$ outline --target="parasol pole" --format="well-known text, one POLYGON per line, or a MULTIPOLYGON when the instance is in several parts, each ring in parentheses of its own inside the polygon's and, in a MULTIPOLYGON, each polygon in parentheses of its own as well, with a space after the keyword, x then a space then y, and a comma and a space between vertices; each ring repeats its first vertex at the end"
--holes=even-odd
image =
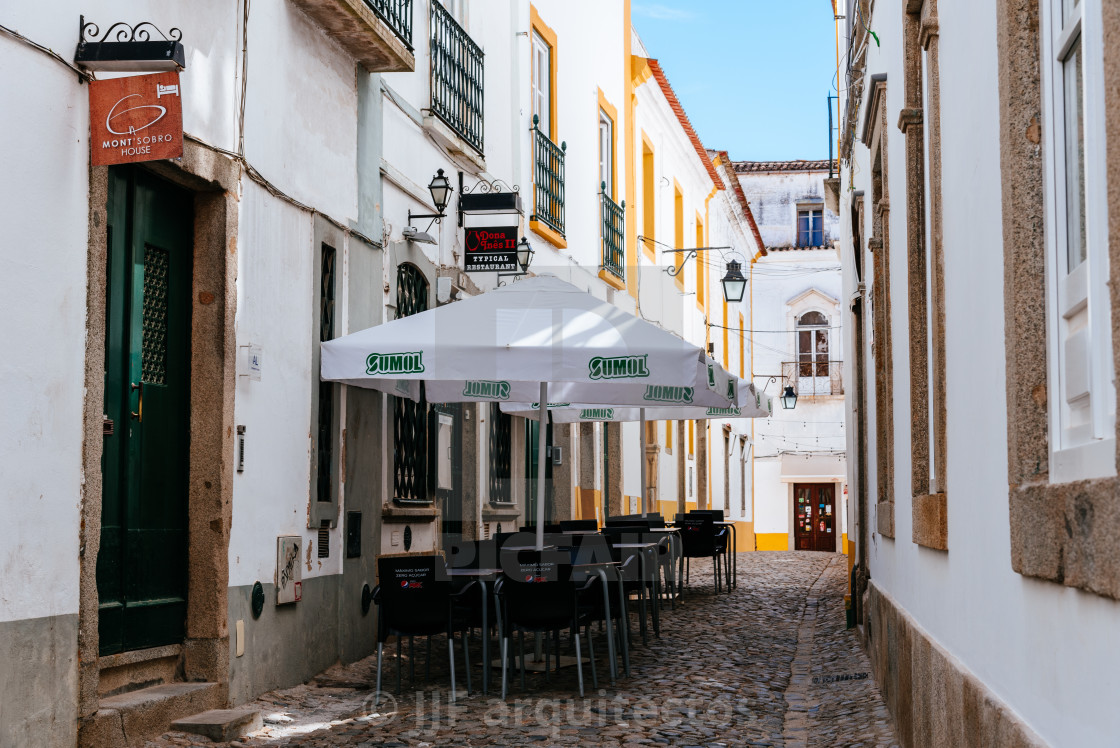
POLYGON ((649 512, 647 501, 647 457, 646 453, 647 447, 646 410, 643 406, 640 410, 640 473, 641 499, 643 516, 648 516, 649 512))
POLYGON ((543 550, 544 538, 545 472, 546 448, 546 424, 548 405, 548 382, 540 382, 538 453, 537 479, 536 528, 536 546, 538 551, 543 550))

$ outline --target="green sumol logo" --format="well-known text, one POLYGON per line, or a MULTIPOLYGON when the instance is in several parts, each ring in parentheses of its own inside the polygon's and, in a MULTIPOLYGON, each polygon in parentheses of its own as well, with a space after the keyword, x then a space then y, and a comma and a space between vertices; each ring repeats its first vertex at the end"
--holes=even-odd
POLYGON ((580 416, 580 420, 588 420, 609 421, 614 419, 614 408, 593 408, 591 409, 581 409, 580 416))
POLYGON ((595 357, 589 360, 589 375, 591 380, 606 379, 624 379, 648 377, 650 374, 647 365, 648 354, 638 356, 604 357, 595 357))
POLYGON ((658 385, 648 385, 643 400, 649 401, 690 404, 693 402, 694 388, 690 387, 664 386, 658 385))
POLYGON ((404 352, 402 353, 370 353, 366 360, 366 374, 371 375, 424 373, 425 369, 422 359, 422 352, 404 352))
POLYGON ((727 393, 727 399, 733 403, 737 401, 737 385, 736 381, 733 377, 728 380, 727 393))
POLYGON ((716 388, 716 384, 714 368, 712 365, 708 365, 707 369, 708 375, 708 382, 709 388, 714 390, 716 388))
POLYGON ((466 397, 488 400, 508 400, 510 393, 510 386, 509 381, 470 380, 466 382, 462 395, 466 397))
MULTIPOLYGON (((548 409, 557 408, 568 407, 572 404, 568 402, 548 402, 548 409)), ((540 402, 534 402, 530 404, 532 410, 540 410, 540 402)))
POLYGON ((706 415, 711 416, 719 416, 736 417, 741 415, 741 409, 737 407, 726 407, 722 408, 718 407, 709 407, 706 412, 706 415))

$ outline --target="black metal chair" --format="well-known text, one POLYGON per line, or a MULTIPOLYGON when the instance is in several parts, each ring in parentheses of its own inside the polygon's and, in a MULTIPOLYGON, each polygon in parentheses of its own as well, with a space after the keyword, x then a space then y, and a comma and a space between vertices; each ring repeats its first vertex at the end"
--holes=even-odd
POLYGON ((487 540, 470 541, 464 540, 451 543, 449 550, 448 566, 452 568, 479 569, 498 569, 498 545, 495 539, 487 540))
MULTIPOLYGON (((702 513, 688 513, 679 524, 682 543, 682 552, 686 562, 692 558, 709 558, 713 560, 714 581, 717 594, 721 591, 721 559, 726 555, 729 531, 726 527, 716 528, 712 514, 702 513)), ((688 570, 686 565, 686 582, 688 570)))
MULTIPOLYGON (((401 688, 401 649, 403 636, 410 637, 410 654, 413 636, 428 636, 430 669, 430 637, 443 632, 447 635, 451 682, 451 700, 455 700, 454 632, 457 628, 452 615, 452 604, 454 596, 442 557, 430 555, 382 557, 378 559, 379 584, 374 589, 373 600, 378 606, 377 704, 381 694, 383 645, 391 634, 397 637, 397 694, 401 688)), ((414 678, 414 659, 410 658, 414 678)))
MULTIPOLYGON (((544 528, 544 533, 561 533, 563 530, 562 523, 545 523, 544 528)), ((536 525, 529 525, 527 526, 523 526, 519 528, 522 533, 536 533, 536 525)))
MULTIPOLYGON (((730 591, 731 586, 731 569, 733 562, 731 555, 734 551, 733 544, 729 542, 725 546, 724 559, 722 559, 725 581, 730 591)), ((723 509, 697 509, 691 510, 690 514, 695 515, 710 515, 715 523, 725 522, 725 514, 723 509)), ((727 540, 735 539, 733 531, 727 540)))
POLYGON ((559 524, 561 532, 586 531, 598 531, 598 522, 592 518, 585 520, 561 520, 559 524))
POLYGON ((607 526, 601 531, 615 551, 614 561, 624 564, 631 555, 638 559, 637 567, 627 567, 627 572, 623 576, 623 583, 626 594, 638 594, 640 631, 644 643, 648 643, 647 606, 656 637, 660 637, 659 602, 661 587, 661 565, 659 561, 655 562, 649 573, 643 574, 646 565, 634 549, 615 548, 620 543, 657 543, 659 555, 664 542, 666 549, 668 540, 648 533, 647 525, 631 525, 627 526, 607 526))
POLYGON ((640 558, 635 554, 630 554, 622 564, 614 563, 618 555, 611 548, 607 538, 602 535, 578 535, 573 537, 569 549, 574 567, 577 583, 589 580, 593 583, 597 580, 599 584, 585 585, 579 596, 580 613, 584 622, 592 666, 593 687, 598 688, 593 641, 590 625, 595 622, 608 623, 608 612, 611 625, 608 630, 616 639, 616 655, 621 655, 626 668, 629 673, 629 598, 624 585, 626 579, 637 580, 640 576, 640 558), (606 579, 606 591, 607 601, 604 600, 603 580, 599 575, 600 569, 606 579), (585 565, 596 565, 596 570, 588 571, 585 565))
POLYGON ((579 631, 581 623, 577 596, 579 592, 572 578, 572 568, 569 551, 563 548, 545 551, 528 550, 502 554, 502 577, 497 581, 496 590, 502 622, 502 699, 506 698, 508 690, 509 642, 514 631, 520 633, 521 685, 525 689, 525 666, 524 633, 554 633, 567 628, 574 637, 580 697, 584 695, 582 656, 579 631))

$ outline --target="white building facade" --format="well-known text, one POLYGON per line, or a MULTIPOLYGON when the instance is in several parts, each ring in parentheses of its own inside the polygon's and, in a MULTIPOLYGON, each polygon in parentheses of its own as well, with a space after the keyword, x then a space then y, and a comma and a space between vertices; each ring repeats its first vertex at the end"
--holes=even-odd
MULTIPOLYGON (((514 225, 536 250, 530 273, 552 273, 713 351, 731 371, 746 372, 741 321, 745 307, 722 302, 723 260, 705 251, 684 265, 680 284, 663 271, 681 256, 638 241, 641 234, 676 249, 723 245, 747 259, 761 250, 746 203, 736 194, 725 156, 712 162, 630 24, 629 1, 597 8, 595 25, 560 0, 467 3, 297 0, 261 5, 219 0, 186 10, 157 3, 15 8, 4 23, 41 48, 72 50, 79 15, 106 29, 117 20, 181 29, 186 65, 181 74, 183 159, 91 168, 87 75, 10 34, 0 36, 0 56, 11 98, 26 105, 0 114, 4 164, 22 177, 2 187, 9 227, 0 268, 5 297, 4 338, 15 342, 0 371, 5 391, 0 464, 8 522, 0 552, 6 583, 0 598, 0 650, 23 653, 4 667, 0 745, 122 745, 203 709, 240 703, 374 651, 375 627, 369 599, 380 554, 432 552, 450 537, 482 537, 525 524, 535 471, 534 426, 483 404, 421 407, 378 393, 319 382, 318 342, 517 281, 490 273, 465 273, 458 196, 518 192, 523 213, 462 215, 465 227, 514 225), (454 190, 440 222, 428 186, 442 169, 454 190), (448 67, 470 71, 465 82, 448 67)), ((553 426, 549 465, 549 519, 599 518, 636 509, 641 496, 638 424, 553 426)), ((741 464, 750 447, 742 422, 704 421, 686 427, 653 425, 653 495, 665 512, 696 506, 742 506, 750 476, 741 464)))
POLYGON ((1115 88, 1105 85, 1120 73, 1116 52, 1104 43, 1120 30, 1116 7, 1093 0, 967 4, 928 0, 898 4, 853 0, 841 6, 841 177, 830 185, 839 207, 845 325, 850 512, 856 618, 903 745, 1107 745, 1116 741, 1116 720, 1110 702, 1120 668, 1120 648, 1110 645, 1120 622, 1120 580, 1115 398, 1117 302, 1108 285, 1120 254, 1115 176, 1120 132, 1115 88))
POLYGON ((750 306, 754 382, 776 398, 772 417, 753 423, 755 515, 754 528, 757 550, 809 550, 846 552, 846 444, 844 428, 844 382, 842 374, 844 344, 840 265, 836 245, 839 216, 825 206, 824 181, 829 175, 828 161, 786 161, 778 162, 735 162, 734 168, 758 225, 767 253, 751 265, 750 306), (795 408, 777 407, 788 387, 797 397, 795 408))

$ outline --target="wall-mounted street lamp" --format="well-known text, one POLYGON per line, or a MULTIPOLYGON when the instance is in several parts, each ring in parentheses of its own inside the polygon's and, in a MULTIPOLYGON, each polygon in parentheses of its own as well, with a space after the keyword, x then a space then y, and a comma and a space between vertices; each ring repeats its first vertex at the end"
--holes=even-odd
POLYGON ((520 277, 526 275, 533 258, 535 252, 526 237, 522 237, 517 246, 516 253, 517 262, 522 272, 497 272, 498 286, 500 287, 505 285, 503 278, 510 277, 520 277))
POLYGON ((729 303, 737 303, 743 300, 747 282, 741 271, 741 265, 738 261, 732 260, 727 263, 726 274, 721 280, 725 300, 729 303))
POLYGON ((445 215, 445 211, 453 189, 442 168, 441 167, 428 185, 433 204, 438 212, 434 214, 414 214, 409 211, 408 216, 408 224, 412 223, 413 219, 430 219, 434 222, 439 222, 445 215))
POLYGON ((783 394, 781 397, 782 404, 784 409, 795 409, 798 397, 792 386, 786 386, 783 394))
MULTIPOLYGON (((798 396, 792 385, 786 384, 783 393, 780 397, 782 403, 783 409, 788 409, 793 410, 796 406, 798 396)), ((767 377, 767 381, 763 389, 764 393, 770 384, 778 381, 778 376, 762 375, 754 375, 757 376, 767 377)))
POLYGON ((521 268, 523 273, 527 272, 529 266, 535 253, 528 241, 526 237, 522 237, 517 248, 517 259, 518 263, 521 268))
MULTIPOLYGON (((721 281, 725 301, 729 303, 739 303, 743 299, 747 282, 741 271, 741 262, 730 260, 727 264, 724 276, 721 281)), ((715 246, 713 247, 701 247, 682 249, 668 248, 661 251, 665 253, 670 253, 674 254, 687 253, 680 263, 667 266, 664 270, 670 277, 676 277, 681 273, 688 260, 698 256, 699 252, 718 250, 722 255, 724 250, 733 250, 732 246, 715 246)), ((660 242, 643 236, 638 236, 638 240, 667 246, 660 242)))

